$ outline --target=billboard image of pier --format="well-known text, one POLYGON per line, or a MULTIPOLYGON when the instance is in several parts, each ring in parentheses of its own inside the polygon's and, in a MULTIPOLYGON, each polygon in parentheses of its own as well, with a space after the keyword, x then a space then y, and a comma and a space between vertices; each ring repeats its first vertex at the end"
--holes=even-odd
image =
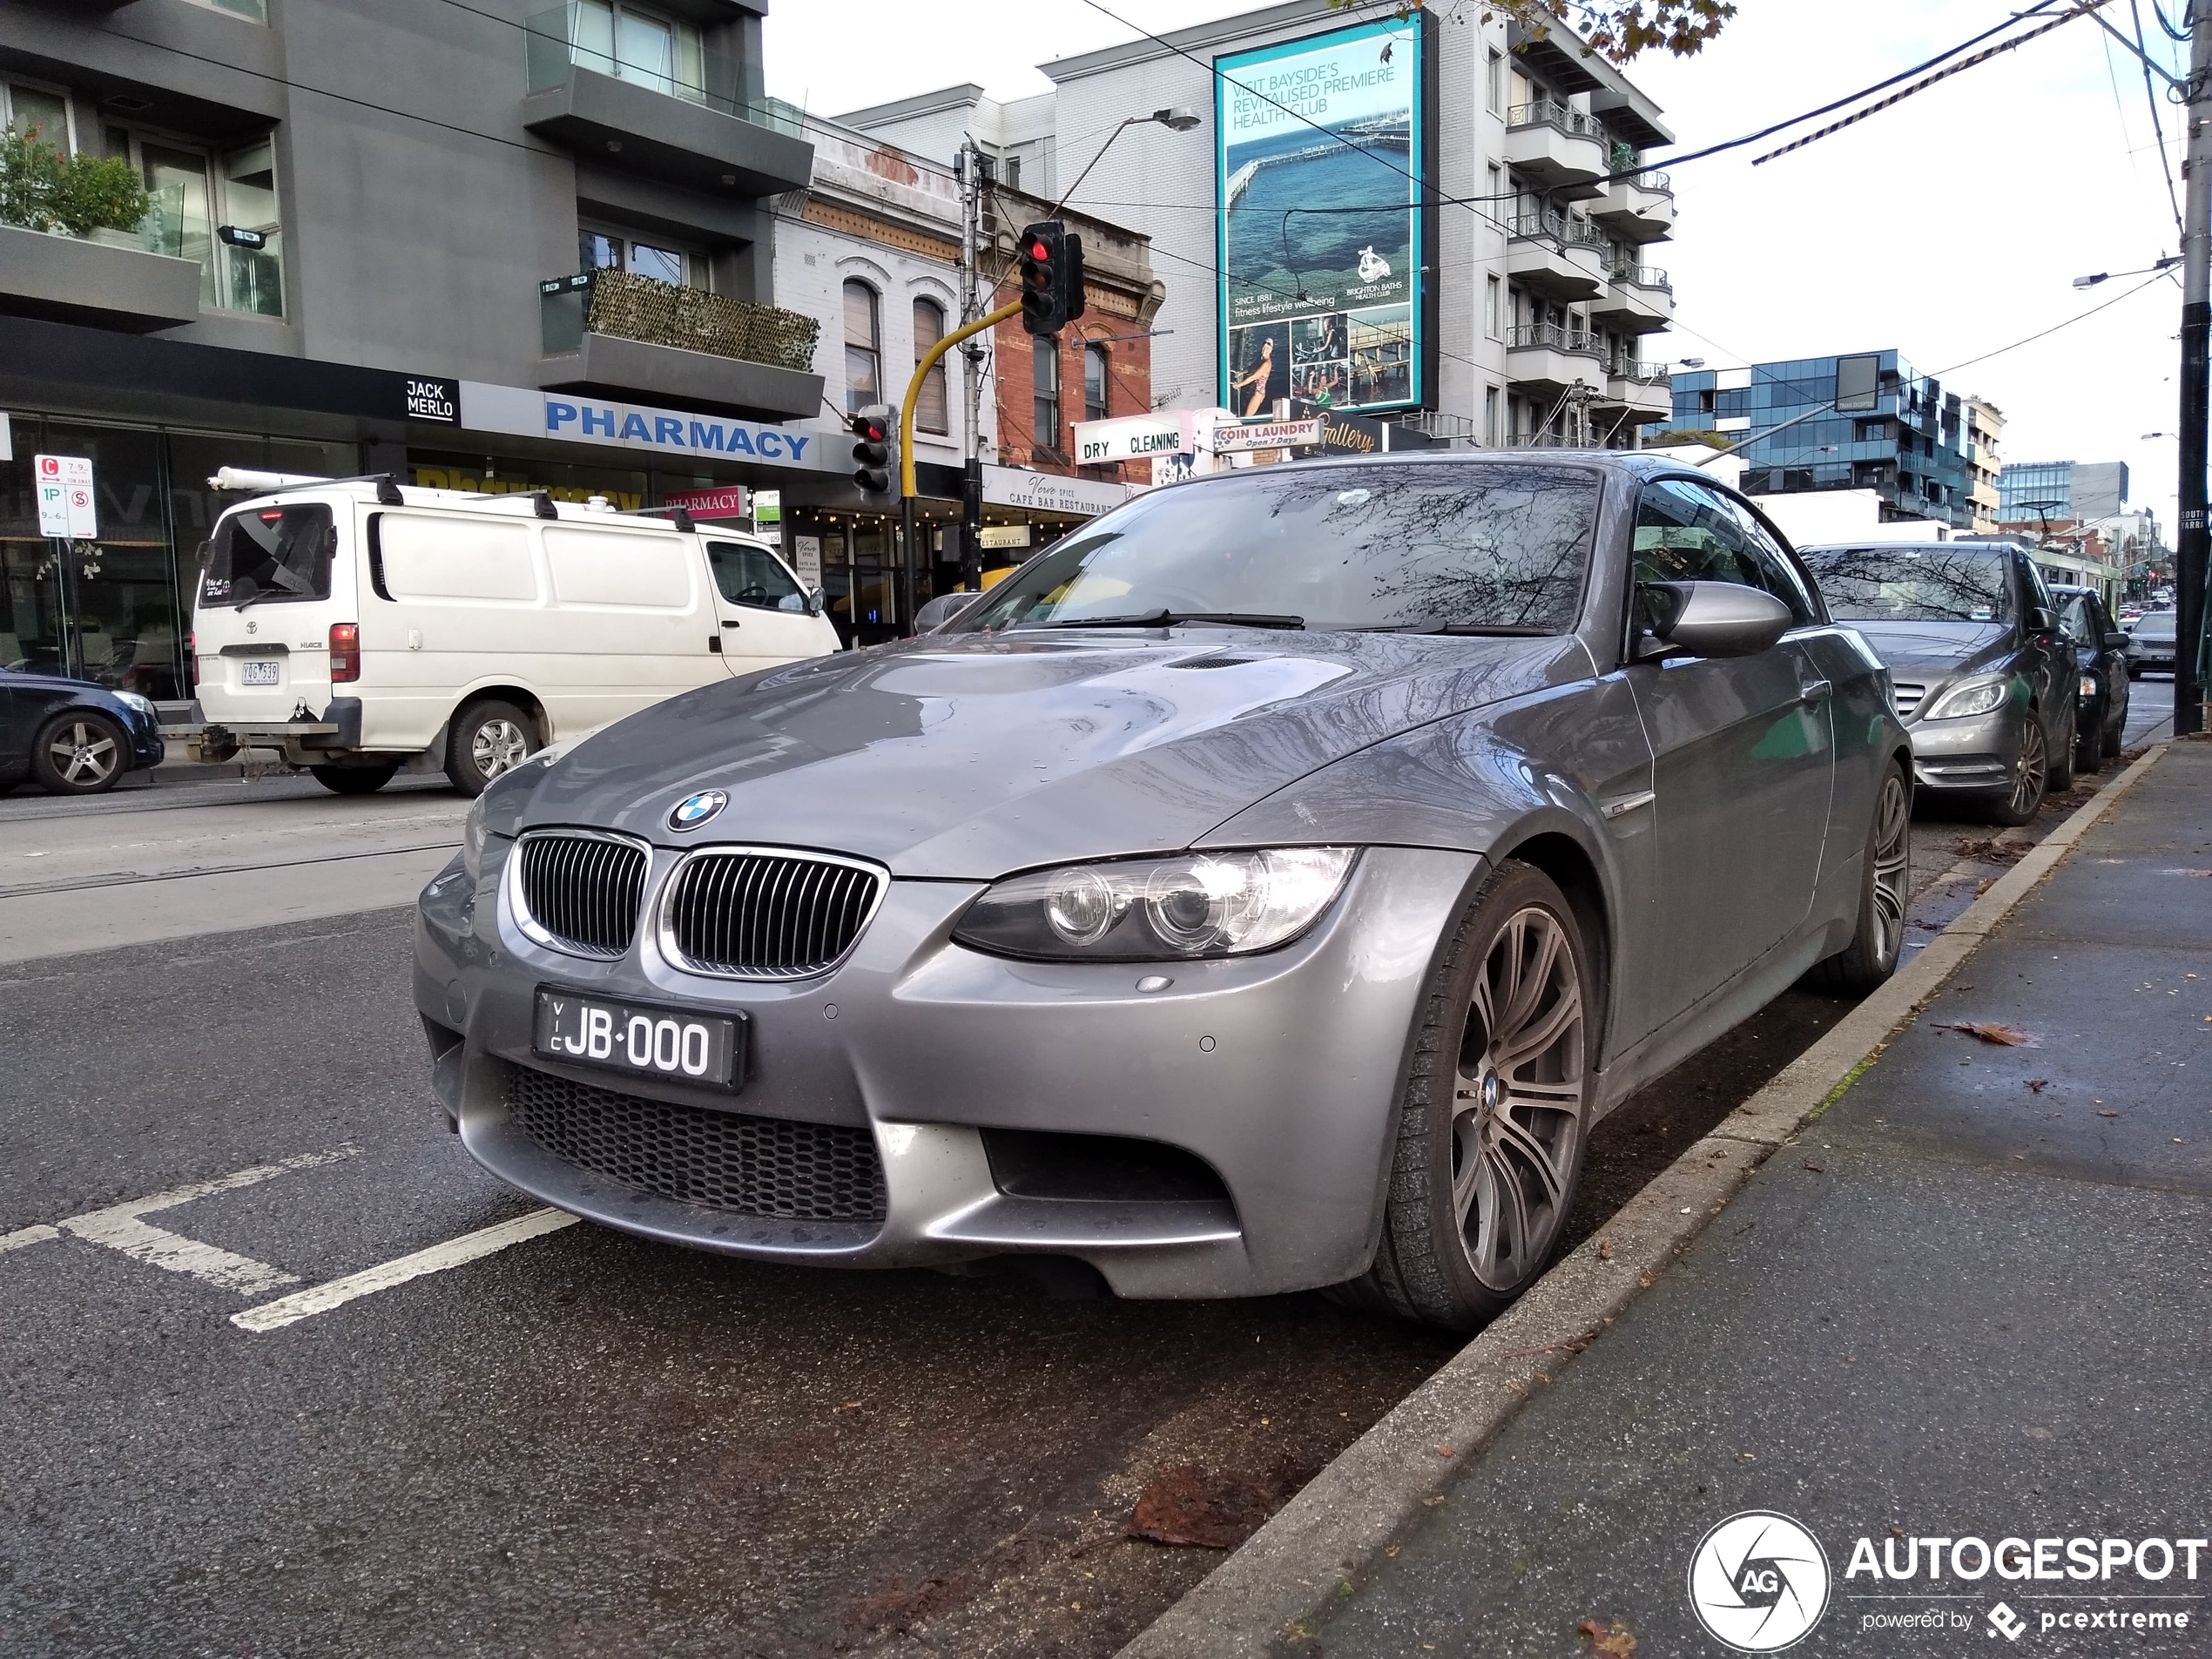
POLYGON ((1288 368, 1296 395, 1336 408, 1380 408, 1419 402, 1417 341, 1425 258, 1421 198, 1427 165, 1422 29, 1416 17, 1356 25, 1216 59, 1222 401, 1240 410, 1288 368), (1379 374, 1372 348, 1356 354, 1352 314, 1392 319, 1391 365, 1379 374), (1283 361, 1286 320, 1290 362, 1283 361))

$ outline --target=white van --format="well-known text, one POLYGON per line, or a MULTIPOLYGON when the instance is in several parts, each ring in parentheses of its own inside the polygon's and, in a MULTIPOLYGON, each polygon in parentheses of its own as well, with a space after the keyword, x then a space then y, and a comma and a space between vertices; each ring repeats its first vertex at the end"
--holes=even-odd
MULTIPOLYGON (((374 792, 401 770, 442 770, 468 796, 547 743, 581 736, 665 698, 727 677, 835 651, 840 644, 818 593, 806 590, 766 541, 690 522, 553 502, 543 493, 490 497, 379 481, 294 482, 223 514, 202 554, 191 649, 199 718, 188 738, 202 759, 225 759, 246 744, 276 748, 340 794, 374 792)), ((253 475, 220 474, 212 483, 231 487, 253 475)))

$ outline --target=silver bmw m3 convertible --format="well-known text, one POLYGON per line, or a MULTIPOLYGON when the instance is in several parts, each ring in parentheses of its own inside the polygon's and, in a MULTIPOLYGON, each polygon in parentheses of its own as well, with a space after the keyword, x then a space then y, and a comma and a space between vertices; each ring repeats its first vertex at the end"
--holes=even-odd
POLYGON ((687 692, 496 781, 475 805, 462 853, 421 895, 414 976, 438 1098, 472 1156, 516 1188, 612 1228, 745 1257, 830 1265, 946 1264, 1022 1252, 1079 1259, 1129 1297, 1221 1297, 1332 1286, 1373 1308, 1465 1328, 1493 1316, 1543 1270, 1561 1236, 1591 1126, 1629 1094, 1808 973, 1860 990, 1890 974, 1901 949, 1912 754, 1880 666, 1757 511, 1703 475, 1634 455, 1554 451, 1322 462, 1243 470, 1149 492, 1039 554, 936 633, 687 692))

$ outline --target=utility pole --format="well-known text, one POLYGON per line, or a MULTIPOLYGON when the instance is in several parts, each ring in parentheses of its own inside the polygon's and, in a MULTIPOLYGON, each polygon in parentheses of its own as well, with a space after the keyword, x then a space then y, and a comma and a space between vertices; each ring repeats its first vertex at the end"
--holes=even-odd
MULTIPOLYGON (((962 586, 974 590, 981 587, 981 540, 982 496, 980 442, 983 347, 972 340, 962 346, 965 452, 960 542, 962 586)), ((955 160, 962 201, 962 237, 961 263, 961 320, 963 326, 981 315, 978 278, 982 172, 986 159, 971 139, 964 143, 955 160)))
POLYGON ((2208 412, 2212 401, 2212 381, 2208 380, 2208 335, 2212 334, 2212 3, 2198 0, 2193 6, 2190 73, 2186 90, 2185 226, 2182 252, 2184 302, 2181 320, 2182 367, 2180 397, 2176 643, 2175 681, 2175 732, 2184 736, 2203 730, 2203 686, 2200 672, 2208 554, 2212 554, 2212 526, 2208 526, 2208 412))

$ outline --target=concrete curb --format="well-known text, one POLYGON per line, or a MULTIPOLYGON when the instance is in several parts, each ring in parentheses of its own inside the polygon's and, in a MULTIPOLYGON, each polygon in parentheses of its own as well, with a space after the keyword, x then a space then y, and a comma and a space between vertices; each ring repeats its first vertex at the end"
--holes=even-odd
POLYGON ((1367 1567, 1419 1517, 1521 1404, 1602 1332, 1696 1236, 1763 1162, 1828 1106, 1939 992, 1945 981, 2166 752, 2161 743, 2109 781, 1893 976, 1631 1199, 1594 1236, 1560 1260, 1510 1309, 1330 1464, 1247 1542, 1122 1650, 1118 1659, 1213 1659, 1273 1654, 1279 1641, 1312 1636, 1334 1599, 1349 1595, 1367 1567))

